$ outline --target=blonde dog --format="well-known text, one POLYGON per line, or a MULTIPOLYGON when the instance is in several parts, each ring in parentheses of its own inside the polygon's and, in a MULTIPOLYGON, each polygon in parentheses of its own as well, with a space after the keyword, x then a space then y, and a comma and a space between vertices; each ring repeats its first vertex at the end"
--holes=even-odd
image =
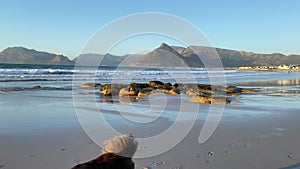
POLYGON ((77 165, 71 169, 133 169, 135 168, 134 163, 132 160, 132 158, 137 149, 138 144, 137 142, 132 135, 125 134, 127 135, 124 135, 116 136, 112 139, 104 142, 105 147, 102 151, 103 154, 95 159, 85 163, 77 165))

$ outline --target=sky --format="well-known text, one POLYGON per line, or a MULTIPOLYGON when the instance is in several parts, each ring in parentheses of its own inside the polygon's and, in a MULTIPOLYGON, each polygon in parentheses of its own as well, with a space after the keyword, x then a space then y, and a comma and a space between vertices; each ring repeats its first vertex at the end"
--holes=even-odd
MULTIPOLYGON (((153 0, 149 1, 143 0, 112 0, 108 1, 96 0, 87 0, 83 1, 70 0, 52 1, 30 0, 2 0, 0 3, 0 52, 8 47, 19 46, 68 56, 69 58, 73 58, 80 54, 82 50, 92 36, 100 29, 119 18, 136 13, 145 12, 158 12, 167 13, 182 18, 196 26, 206 37, 213 47, 264 53, 300 54, 300 0, 230 0, 226 1, 220 0, 188 0, 184 1, 174 0, 153 0)), ((125 42, 121 43, 113 48, 111 53, 120 55, 145 50, 159 46, 161 42, 172 43, 169 45, 181 45, 176 40, 155 35, 151 37, 148 35, 143 37, 131 38, 125 42)))

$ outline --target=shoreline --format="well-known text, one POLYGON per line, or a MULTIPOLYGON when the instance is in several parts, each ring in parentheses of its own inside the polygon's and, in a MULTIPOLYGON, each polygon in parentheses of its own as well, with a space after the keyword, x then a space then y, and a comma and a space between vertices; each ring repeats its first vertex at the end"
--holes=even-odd
POLYGON ((258 68, 243 68, 243 69, 236 67, 227 67, 223 69, 226 70, 234 70, 249 71, 264 71, 279 72, 300 72, 300 69, 274 69, 258 68))

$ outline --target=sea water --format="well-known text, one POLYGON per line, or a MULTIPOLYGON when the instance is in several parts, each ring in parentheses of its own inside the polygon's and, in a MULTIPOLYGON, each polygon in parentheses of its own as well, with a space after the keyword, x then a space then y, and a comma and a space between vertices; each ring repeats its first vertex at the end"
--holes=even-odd
MULTIPOLYGON (((140 102, 122 104, 116 101, 112 103, 107 102, 101 95, 99 88, 93 89, 80 89, 80 84, 92 82, 101 84, 110 83, 123 83, 140 82, 147 83, 152 80, 174 83, 199 83, 210 84, 212 79, 221 79, 225 81, 227 85, 237 84, 252 87, 263 86, 264 82, 273 81, 260 90, 264 95, 248 96, 239 98, 238 102, 243 104, 237 104, 232 106, 232 111, 227 113, 228 117, 234 115, 236 110, 247 107, 248 110, 253 109, 252 114, 258 113, 265 114, 270 111, 260 111, 256 110, 257 106, 261 108, 276 105, 280 107, 280 97, 275 95, 299 97, 297 93, 292 91, 299 91, 299 84, 289 85, 279 88, 274 85, 275 80, 279 86, 284 79, 288 82, 299 82, 300 76, 300 72, 293 72, 289 74, 285 72, 259 71, 226 70, 209 72, 202 68, 191 68, 187 69, 179 68, 137 68, 99 67, 95 68, 89 67, 60 66, 0 64, 0 133, 24 133, 25 130, 29 133, 40 132, 47 130, 54 130, 68 126, 78 125, 76 113, 74 106, 74 97, 81 98, 83 105, 79 109, 85 112, 102 111, 108 120, 120 122, 114 124, 117 128, 125 124, 129 125, 128 119, 123 121, 115 105, 119 105, 120 109, 127 115, 132 116, 137 120, 148 122, 148 120, 160 115, 160 120, 170 123, 176 119, 180 104, 192 105, 196 103, 189 103, 187 97, 175 96, 154 96, 153 100, 162 100, 157 102, 145 99, 140 102), (160 107, 160 104, 166 104, 162 114, 154 114, 155 110, 155 106, 160 107), (40 86, 40 89, 33 90, 32 86, 40 86), (128 105, 134 106, 134 110, 127 109, 128 105), (260 99, 269 100, 265 102, 257 102, 260 99), (93 107, 96 103, 99 109, 93 107)), ((202 104, 199 110, 203 114, 208 112, 209 106, 202 104)), ((296 106, 295 99, 292 99, 291 106, 296 106)), ((186 118, 189 119, 189 112, 186 112, 186 118)), ((205 118, 206 114, 200 117, 205 118)))

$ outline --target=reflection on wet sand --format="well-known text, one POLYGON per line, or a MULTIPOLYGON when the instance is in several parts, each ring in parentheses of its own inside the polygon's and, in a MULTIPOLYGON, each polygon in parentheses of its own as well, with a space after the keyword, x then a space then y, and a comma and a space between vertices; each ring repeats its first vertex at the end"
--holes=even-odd
POLYGON ((289 80, 281 80, 273 81, 257 82, 253 82, 241 83, 238 85, 245 86, 289 86, 300 85, 300 79, 291 79, 289 80))
POLYGON ((102 94, 101 93, 99 102, 106 103, 126 103, 137 102, 140 100, 136 98, 138 97, 132 96, 126 96, 122 97, 116 96, 106 96, 102 94))

